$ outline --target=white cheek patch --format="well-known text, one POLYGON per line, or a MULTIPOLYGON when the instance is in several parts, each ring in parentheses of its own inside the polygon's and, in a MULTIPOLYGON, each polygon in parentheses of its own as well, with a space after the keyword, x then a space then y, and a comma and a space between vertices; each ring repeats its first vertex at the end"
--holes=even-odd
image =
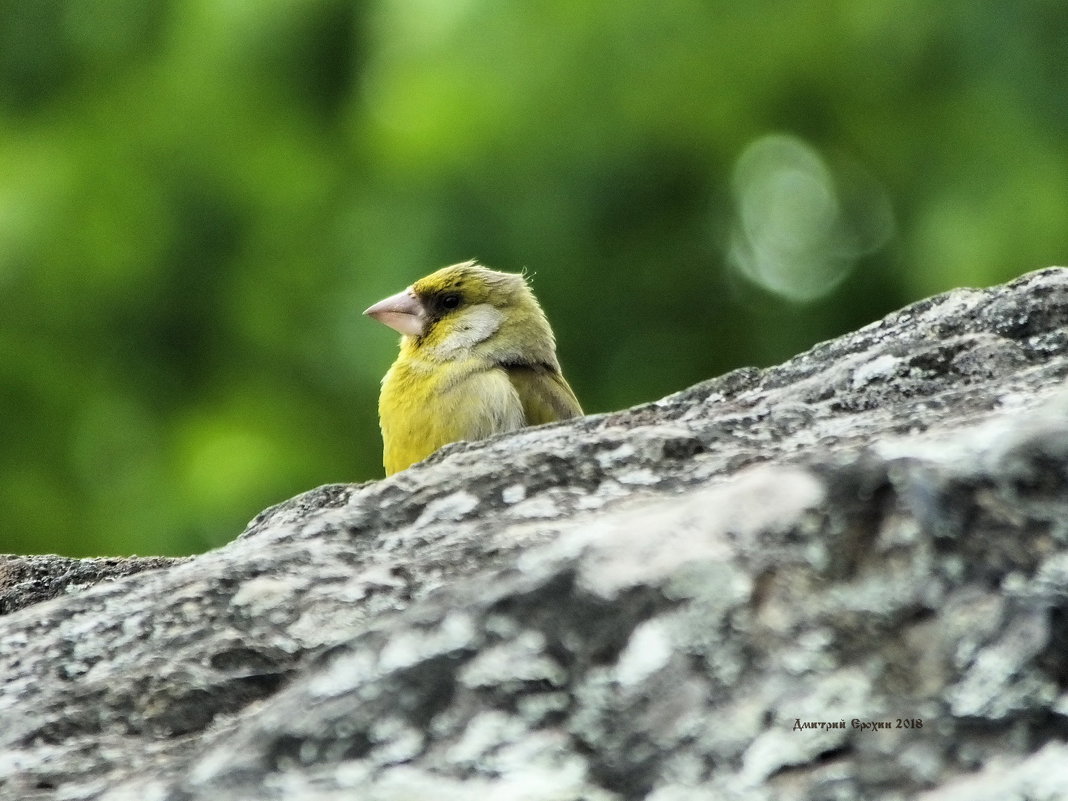
POLYGON ((464 310, 454 329, 440 344, 437 349, 441 355, 448 356, 460 351, 468 350, 497 332, 504 318, 503 312, 488 304, 479 304, 464 310))

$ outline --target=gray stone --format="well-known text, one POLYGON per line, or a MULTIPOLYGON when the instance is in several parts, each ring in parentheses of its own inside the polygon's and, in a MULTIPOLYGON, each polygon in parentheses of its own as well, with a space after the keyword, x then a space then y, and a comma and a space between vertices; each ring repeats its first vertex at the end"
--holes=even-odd
POLYGON ((1068 797, 1068 389, 1068 270, 1048 269, 989 290, 958 290, 919 303, 768 370, 742 369, 645 406, 448 448, 387 481, 321 487, 262 513, 228 546, 187 560, 132 565, 137 574, 93 584, 94 565, 81 564, 81 580, 62 583, 61 561, 40 569, 53 593, 4 576, 24 576, 33 557, 9 558, 1 573, 0 798, 116 801, 498 799, 621 801, 856 799, 891 801, 1068 797))

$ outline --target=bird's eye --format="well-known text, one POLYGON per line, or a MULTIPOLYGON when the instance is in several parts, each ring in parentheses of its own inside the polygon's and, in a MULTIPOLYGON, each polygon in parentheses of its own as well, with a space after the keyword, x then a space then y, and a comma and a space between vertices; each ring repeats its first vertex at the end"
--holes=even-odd
POLYGON ((460 295, 453 293, 443 296, 441 303, 443 307, 449 310, 456 309, 460 304, 460 295))

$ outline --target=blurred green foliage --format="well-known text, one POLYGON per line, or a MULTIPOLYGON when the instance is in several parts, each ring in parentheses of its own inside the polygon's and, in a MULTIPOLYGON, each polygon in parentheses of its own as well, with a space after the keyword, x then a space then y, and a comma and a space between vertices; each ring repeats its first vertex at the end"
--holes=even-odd
POLYGON ((588 411, 605 411, 647 401, 739 366, 771 364, 928 294, 961 285, 986 285, 1066 259, 1068 220, 1068 7, 1056 0, 987 5, 955 0, 845 0, 735 3, 722 0, 492 2, 488 0, 237 0, 0 0, 0 550, 73 554, 188 553, 223 543, 263 507, 318 484, 381 476, 376 385, 396 352, 395 336, 360 315, 362 308, 442 265, 473 257, 502 270, 528 269, 556 330, 565 371, 588 411))

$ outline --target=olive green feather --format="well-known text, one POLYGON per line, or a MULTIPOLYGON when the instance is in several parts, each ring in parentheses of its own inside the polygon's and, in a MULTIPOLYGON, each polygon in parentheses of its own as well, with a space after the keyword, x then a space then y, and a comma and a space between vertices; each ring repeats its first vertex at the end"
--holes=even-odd
POLYGON ((523 411, 527 425, 539 425, 573 418, 582 414, 581 408, 572 390, 560 373, 550 367, 543 365, 532 366, 514 365, 505 368, 512 386, 516 389, 523 411))

